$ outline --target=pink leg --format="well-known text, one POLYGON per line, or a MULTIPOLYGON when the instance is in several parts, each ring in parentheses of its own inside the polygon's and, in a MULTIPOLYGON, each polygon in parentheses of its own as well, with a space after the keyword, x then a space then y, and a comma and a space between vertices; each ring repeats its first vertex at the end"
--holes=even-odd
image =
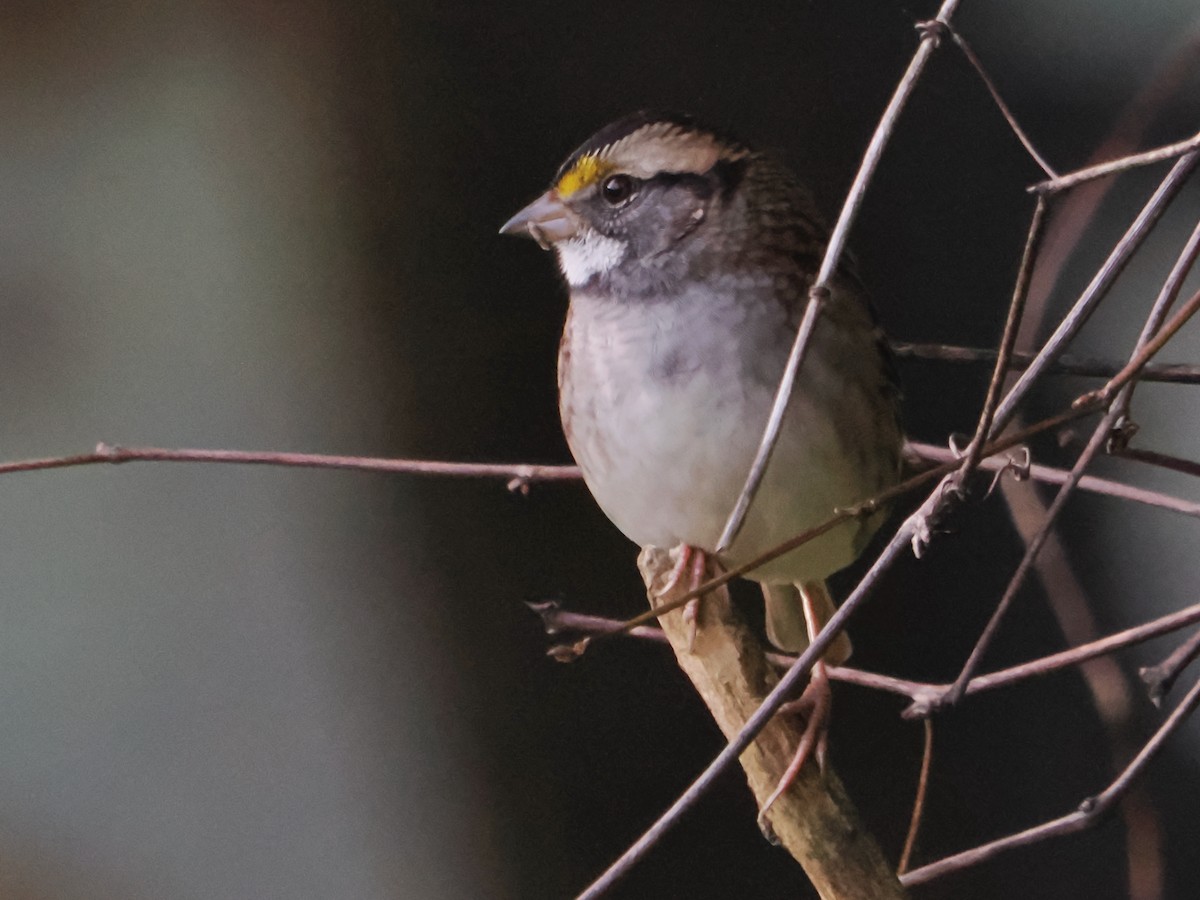
POLYGON ((805 727, 792 760, 775 789, 762 806, 759 816, 760 822, 780 795, 788 789, 814 751, 819 768, 823 769, 827 750, 828 727, 832 696, 825 663, 819 660, 813 667, 809 684, 799 699, 783 706, 780 713, 798 713, 805 718, 805 727))
MULTIPOLYGON (((813 666, 809 683, 800 698, 781 707, 781 712, 801 713, 805 720, 805 727, 793 758, 778 785, 763 805, 759 815, 760 825, 764 823, 765 815, 780 795, 790 787, 808 759, 814 754, 819 768, 824 768, 827 749, 828 729, 832 698, 832 693, 824 659, 818 659, 813 666)), ((807 592, 801 591, 802 602, 810 639, 814 637, 820 626, 816 611, 807 592)))

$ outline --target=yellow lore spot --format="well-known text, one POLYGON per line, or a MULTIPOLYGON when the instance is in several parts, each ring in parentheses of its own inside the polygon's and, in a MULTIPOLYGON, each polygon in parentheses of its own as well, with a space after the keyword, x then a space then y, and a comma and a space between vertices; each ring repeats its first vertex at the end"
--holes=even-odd
POLYGON ((596 182, 614 169, 612 165, 602 161, 594 155, 585 155, 578 160, 559 180, 555 188, 560 198, 566 198, 596 182))

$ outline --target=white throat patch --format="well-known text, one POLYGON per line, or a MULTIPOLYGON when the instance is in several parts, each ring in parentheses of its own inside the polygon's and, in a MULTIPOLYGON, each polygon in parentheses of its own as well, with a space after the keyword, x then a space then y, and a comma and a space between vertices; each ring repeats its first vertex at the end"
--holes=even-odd
POLYGON ((625 253, 626 245, 621 241, 607 237, 591 229, 586 229, 581 233, 555 245, 560 266, 568 283, 573 286, 582 286, 594 276, 609 271, 621 260, 625 253))

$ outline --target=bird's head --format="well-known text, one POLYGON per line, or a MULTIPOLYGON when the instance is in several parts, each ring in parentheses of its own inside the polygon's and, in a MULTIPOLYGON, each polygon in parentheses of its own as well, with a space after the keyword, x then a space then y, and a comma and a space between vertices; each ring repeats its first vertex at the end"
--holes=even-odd
POLYGON ((640 112, 606 126, 573 152, 561 166, 549 190, 517 213, 500 229, 503 234, 523 234, 556 251, 563 274, 573 288, 592 284, 621 269, 660 266, 687 256, 677 251, 703 229, 736 187, 751 151, 747 146, 680 115, 640 112))

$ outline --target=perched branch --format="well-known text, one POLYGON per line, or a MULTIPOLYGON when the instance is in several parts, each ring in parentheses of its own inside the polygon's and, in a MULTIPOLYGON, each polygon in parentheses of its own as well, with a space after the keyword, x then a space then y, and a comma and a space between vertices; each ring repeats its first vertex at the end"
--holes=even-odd
MULTIPOLYGON (((847 621, 865 601, 883 573, 890 568, 913 539, 925 532, 928 520, 936 511, 942 491, 935 489, 931 498, 905 522, 889 542, 855 589, 749 717, 743 726, 706 768, 663 814, 598 878, 579 896, 579 900, 595 900, 613 886, 657 844, 668 830, 708 792, 717 779, 736 761, 789 698, 793 697, 815 663, 825 652, 845 627, 847 621)), ((666 610, 665 604, 654 611, 659 615, 666 610)), ((678 606, 678 598, 671 605, 678 606)))
MULTIPOLYGON (((812 764, 802 769, 787 790, 777 798, 764 815, 776 840, 802 865, 823 900, 861 900, 899 898, 906 896, 884 855, 858 817, 840 781, 827 763, 822 771, 812 764)), ((727 739, 735 737, 779 680, 757 640, 735 610, 725 588, 706 595, 700 608, 694 635, 681 612, 663 615, 659 621, 683 671, 691 681, 727 739)), ((793 717, 777 716, 770 721, 738 758, 761 810, 787 770, 803 732, 793 717)), ((661 588, 673 568, 672 552, 646 547, 638 560, 652 606, 683 593, 682 584, 663 594, 661 588)))

